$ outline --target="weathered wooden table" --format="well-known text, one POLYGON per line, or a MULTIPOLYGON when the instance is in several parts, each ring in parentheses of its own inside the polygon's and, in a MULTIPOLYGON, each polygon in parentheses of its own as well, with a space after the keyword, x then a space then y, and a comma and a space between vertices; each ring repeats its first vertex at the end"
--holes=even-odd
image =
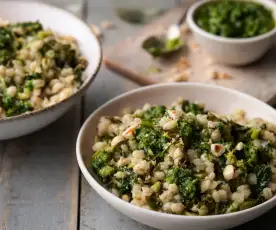
MULTIPOLYGON (((130 90, 139 87, 108 71, 103 65, 100 73, 81 102, 73 108, 64 116, 50 126, 30 135, 21 138, 0 142, 0 230, 93 230, 120 230, 151 229, 132 220, 115 210, 97 195, 80 174, 75 157, 75 143, 78 132, 85 118, 99 106, 113 97, 130 90)), ((80 6, 77 2, 81 0, 55 0, 54 4, 64 7, 69 2, 77 3, 70 6, 70 10, 78 10, 82 17, 90 23, 98 24, 102 21, 107 19, 113 21, 116 25, 116 29, 108 31, 104 39, 104 47, 115 43, 120 39, 134 33, 139 27, 129 25, 119 20, 114 13, 113 7, 108 0, 90 0, 88 5, 80 6)), ((237 230, 257 229, 276 230, 276 223, 272 220, 276 213, 276 208, 258 219, 235 229, 237 230)))

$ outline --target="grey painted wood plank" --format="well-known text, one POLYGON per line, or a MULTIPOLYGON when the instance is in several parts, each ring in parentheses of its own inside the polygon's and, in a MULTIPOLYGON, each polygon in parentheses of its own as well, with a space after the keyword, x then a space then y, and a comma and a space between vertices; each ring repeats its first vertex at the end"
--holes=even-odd
MULTIPOLYGON (((3 230, 67 230, 76 230, 78 225, 79 171, 75 156, 75 144, 78 131, 80 127, 81 115, 81 108, 79 103, 64 116, 54 123, 46 128, 30 135, 9 141, 0 142, 0 229, 3 230)), ((68 1, 52 0, 48 0, 47 4, 53 4, 68 10, 80 17, 82 0, 72 0, 68 1)))
POLYGON ((56 122, 44 129, 28 136, 0 143, 5 147, 2 151, 3 156, 0 177, 1 184, 0 193, 0 224, 0 229, 15 230, 35 230, 39 229, 44 230, 59 230, 69 229, 75 230, 77 226, 79 172, 75 157, 75 143, 80 124, 79 109, 73 108, 70 112, 56 122))

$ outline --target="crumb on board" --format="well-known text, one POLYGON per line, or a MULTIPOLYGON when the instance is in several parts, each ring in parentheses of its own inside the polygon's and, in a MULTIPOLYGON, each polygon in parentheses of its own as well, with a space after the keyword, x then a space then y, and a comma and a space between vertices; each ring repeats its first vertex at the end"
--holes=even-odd
POLYGON ((194 41, 193 40, 190 44, 190 48, 195 51, 199 50, 200 47, 199 44, 194 41))
POLYGON ((209 71, 212 72, 208 75, 210 75, 212 79, 216 80, 219 79, 219 73, 216 71, 209 71))
POLYGON ((190 72, 191 71, 183 71, 181 72, 175 73, 170 76, 167 80, 167 82, 182 82, 187 81, 189 80, 190 72))
POLYGON ((232 77, 228 74, 223 72, 221 73, 220 74, 220 78, 223 79, 231 79, 232 77))
POLYGON ((219 72, 214 70, 209 70, 208 76, 212 77, 211 78, 211 79, 216 80, 223 79, 228 79, 226 80, 231 79, 232 79, 232 76, 227 73, 223 72, 219 72))
POLYGON ((177 69, 186 69, 190 67, 190 65, 191 67, 190 62, 186 57, 182 56, 175 65, 174 68, 177 69))
POLYGON ((114 23, 110 22, 112 21, 105 20, 100 23, 100 27, 105 30, 113 29, 115 27, 114 23))
POLYGON ((99 39, 103 38, 103 34, 100 28, 99 26, 98 28, 98 26, 94 24, 90 24, 90 27, 92 31, 98 39, 99 39))

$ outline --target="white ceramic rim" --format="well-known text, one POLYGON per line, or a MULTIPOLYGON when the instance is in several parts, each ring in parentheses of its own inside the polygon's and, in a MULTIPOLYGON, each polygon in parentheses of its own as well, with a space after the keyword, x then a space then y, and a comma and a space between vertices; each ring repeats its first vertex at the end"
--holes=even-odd
MULTIPOLYGON (((4 119, 0 119, 0 124, 7 122, 11 122, 17 120, 26 119, 32 116, 43 113, 47 112, 53 108, 54 108, 78 96, 83 94, 86 89, 88 88, 95 78, 100 69, 102 62, 103 52, 102 47, 100 42, 97 38, 96 36, 85 22, 81 19, 76 16, 72 13, 68 11, 63 9, 43 2, 39 2, 30 0, 27 0, 26 3, 36 5, 45 6, 61 12, 64 14, 67 14, 75 20, 78 21, 83 24, 86 28, 90 30, 92 35, 94 36, 99 48, 99 53, 100 53, 97 65, 97 67, 94 72, 91 76, 87 75, 81 86, 76 93, 67 98, 62 101, 45 108, 39 110, 35 110, 28 113, 24 113, 19 115, 14 116, 5 118, 4 119)), ((0 4, 7 2, 12 2, 16 3, 17 2, 23 4, 21 3, 25 1, 13 0, 2 0, 0 4)))
MULTIPOLYGON (((207 3, 217 1, 215 0, 205 0, 201 1, 198 1, 191 5, 192 6, 188 9, 187 16, 187 22, 190 27, 196 32, 210 39, 225 43, 239 43, 237 44, 246 43, 251 43, 265 39, 272 36, 276 33, 276 24, 274 28, 274 29, 264 34, 248 38, 231 38, 223 37, 209 33, 198 26, 194 21, 194 14, 197 9, 201 6, 207 3)), ((273 11, 276 11, 276 2, 275 2, 271 0, 264 0, 260 1, 255 1, 263 5, 273 11), (274 5, 274 9, 272 9, 272 8, 263 3, 265 2, 269 5, 274 5)), ((274 18, 274 21, 276 21, 276 18, 274 18)))
POLYGON ((80 130, 77 138, 76 147, 76 155, 79 166, 83 174, 93 188, 98 193, 103 194, 106 196, 113 196, 113 197, 119 205, 124 205, 136 210, 138 212, 144 212, 144 214, 161 218, 165 218, 167 217, 178 220, 183 219, 212 219, 216 219, 222 217, 234 217, 243 214, 250 213, 252 210, 257 209, 268 204, 276 201, 276 196, 268 200, 263 203, 248 209, 232 213, 226 214, 215 215, 203 216, 189 216, 170 214, 155 211, 142 208, 125 201, 116 196, 110 192, 97 182, 89 172, 83 161, 82 155, 80 151, 81 140, 82 140, 84 131, 86 127, 89 123, 92 118, 101 110, 105 108, 114 102, 118 101, 122 98, 126 96, 140 92, 146 91, 152 89, 162 87, 168 87, 176 85, 190 86, 194 87, 203 88, 220 89, 226 92, 231 93, 237 94, 241 97, 247 98, 256 102, 260 102, 270 109, 275 113, 276 112, 272 107, 260 100, 244 93, 232 89, 219 86, 215 85, 199 83, 165 83, 161 84, 157 84, 149 86, 136 89, 122 94, 112 99, 101 106, 92 113, 86 120, 82 126, 80 130))

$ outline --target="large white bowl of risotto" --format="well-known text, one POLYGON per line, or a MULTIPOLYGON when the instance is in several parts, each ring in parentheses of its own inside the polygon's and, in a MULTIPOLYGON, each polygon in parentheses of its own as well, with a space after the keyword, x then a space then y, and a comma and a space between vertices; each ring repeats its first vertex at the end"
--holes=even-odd
POLYGON ((243 93, 217 86, 192 83, 174 83, 157 85, 147 87, 128 92, 109 101, 94 112, 86 121, 80 131, 76 146, 77 158, 81 171, 88 182, 99 195, 114 207, 126 215, 144 224, 160 229, 227 229, 242 224, 259 216, 273 207, 276 203, 276 113, 274 109, 261 101, 243 93))
POLYGON ((0 1, 0 48, 0 140, 12 138, 30 133, 43 127, 52 122, 65 113, 82 95, 94 79, 100 67, 102 55, 101 47, 96 37, 85 23, 70 13, 61 9, 48 5, 34 2, 14 1, 0 1))

